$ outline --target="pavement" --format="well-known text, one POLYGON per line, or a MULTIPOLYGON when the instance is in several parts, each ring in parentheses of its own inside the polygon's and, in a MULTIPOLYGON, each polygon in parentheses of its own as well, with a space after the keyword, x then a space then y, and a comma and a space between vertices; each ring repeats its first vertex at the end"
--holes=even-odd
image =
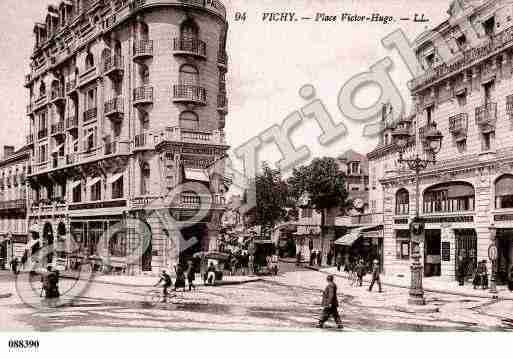
MULTIPOLYGON (((479 288, 474 290, 471 283, 467 283, 463 286, 459 286, 457 282, 435 277, 423 278, 423 287, 425 292, 429 292, 445 294, 459 295, 472 298, 498 299, 501 300, 513 300, 513 292, 509 291, 505 286, 497 286, 497 294, 490 293, 489 289, 483 290, 479 288)), ((410 288, 410 276, 401 277, 386 275, 381 275, 380 278, 383 286, 386 286, 400 288, 410 288)), ((332 274, 338 277, 348 279, 348 275, 344 272, 338 271, 336 267, 312 267, 308 266, 306 268, 328 274, 332 274)), ((370 277, 368 274, 364 279, 364 283, 370 283, 370 277)))

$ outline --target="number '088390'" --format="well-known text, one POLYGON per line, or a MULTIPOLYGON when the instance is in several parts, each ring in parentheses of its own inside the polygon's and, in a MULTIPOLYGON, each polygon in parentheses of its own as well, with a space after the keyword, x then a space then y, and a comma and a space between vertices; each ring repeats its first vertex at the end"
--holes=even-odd
POLYGON ((9 349, 38 349, 39 347, 39 340, 35 340, 29 339, 31 340, 19 339, 10 339, 8 343, 9 349))

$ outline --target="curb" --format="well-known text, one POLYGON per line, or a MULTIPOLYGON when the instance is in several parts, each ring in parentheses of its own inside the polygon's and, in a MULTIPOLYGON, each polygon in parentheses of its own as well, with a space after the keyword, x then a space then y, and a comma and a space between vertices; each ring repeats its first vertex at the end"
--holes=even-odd
MULTIPOLYGON (((146 284, 140 284, 120 283, 112 281, 101 280, 92 279, 91 282, 100 284, 115 285, 131 287, 138 288, 146 288, 150 285, 146 284)), ((219 286, 223 286, 238 285, 249 283, 260 281, 263 280, 260 278, 255 278, 253 279, 233 281, 222 281, 218 282, 214 285, 215 287, 219 286)), ((69 279, 73 279, 84 280, 82 279, 67 275, 62 275, 61 278, 69 279)), ((204 287, 202 286, 208 287, 208 285, 202 284, 195 285, 198 287, 204 287)))
MULTIPOLYGON (((453 290, 437 289, 427 287, 423 287, 425 292, 429 292, 442 294, 455 295, 476 298, 485 299, 489 299, 507 301, 513 301, 513 298, 495 294, 490 293, 488 294, 483 294, 465 293, 453 290)), ((319 272, 327 274, 331 274, 337 277, 348 279, 350 278, 345 275, 334 273, 329 272, 321 268, 307 266, 308 269, 319 272)), ((385 286, 396 288, 408 289, 410 286, 397 284, 382 281, 382 285, 385 286)), ((364 278, 363 283, 370 283, 370 281, 364 278)))
POLYGON ((12 293, 0 293, 0 299, 4 299, 8 298, 12 296, 12 293))

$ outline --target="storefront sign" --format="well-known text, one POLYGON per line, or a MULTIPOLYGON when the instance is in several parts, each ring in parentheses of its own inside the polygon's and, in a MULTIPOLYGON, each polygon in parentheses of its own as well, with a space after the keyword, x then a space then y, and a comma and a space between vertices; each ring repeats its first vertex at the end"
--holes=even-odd
POLYGON ((450 242, 442 242, 441 247, 441 253, 442 261, 444 261, 446 262, 450 261, 450 242))
POLYGON ((126 201, 124 200, 119 200, 115 201, 107 201, 90 203, 72 204, 69 205, 69 210, 75 210, 96 209, 110 208, 121 207, 125 207, 126 205, 126 201))
POLYGON ((427 223, 452 223, 469 222, 473 222, 473 216, 452 216, 450 217, 431 217, 423 218, 424 222, 427 223))

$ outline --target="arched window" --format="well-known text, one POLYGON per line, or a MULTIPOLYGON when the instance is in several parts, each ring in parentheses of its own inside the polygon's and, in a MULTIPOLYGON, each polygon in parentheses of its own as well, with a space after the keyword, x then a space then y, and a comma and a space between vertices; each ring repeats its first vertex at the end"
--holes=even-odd
POLYGON ((509 174, 505 174, 497 179, 495 183, 495 209, 509 208, 513 208, 513 175, 509 174))
POLYGON ((143 22, 142 21, 139 25, 139 40, 146 41, 149 39, 149 28, 147 24, 143 22))
POLYGON ((180 85, 191 86, 197 86, 199 78, 199 74, 197 68, 191 65, 185 65, 181 66, 179 75, 179 79, 180 85))
POLYGON ((101 57, 103 65, 105 69, 109 67, 111 63, 111 51, 109 48, 105 48, 102 52, 101 57))
POLYGON ((432 186, 425 191, 423 197, 423 209, 424 213, 450 212, 473 211, 475 206, 475 194, 473 186, 471 184, 463 182, 451 182, 432 186))
POLYGON ((60 86, 60 82, 57 80, 53 80, 51 86, 51 92, 52 98, 58 95, 59 94, 60 86))
POLYGON ((197 114, 191 111, 186 111, 181 113, 179 118, 180 128, 197 130, 199 127, 199 120, 197 114))
POLYGON ((86 70, 90 69, 94 67, 94 58, 92 54, 91 53, 87 53, 85 64, 86 70))
POLYGON ((41 82, 41 84, 39 90, 39 97, 44 97, 46 94, 46 87, 44 82, 41 82))
POLYGON ((409 212, 409 192, 405 189, 400 189, 396 194, 396 214, 401 215, 407 215, 409 212))
POLYGON ((141 195, 145 195, 150 193, 149 183, 150 179, 150 167, 148 163, 144 162, 141 166, 141 195))
POLYGON ((192 41, 196 40, 198 37, 198 28, 194 21, 192 20, 186 20, 181 26, 180 32, 181 40, 192 41))

